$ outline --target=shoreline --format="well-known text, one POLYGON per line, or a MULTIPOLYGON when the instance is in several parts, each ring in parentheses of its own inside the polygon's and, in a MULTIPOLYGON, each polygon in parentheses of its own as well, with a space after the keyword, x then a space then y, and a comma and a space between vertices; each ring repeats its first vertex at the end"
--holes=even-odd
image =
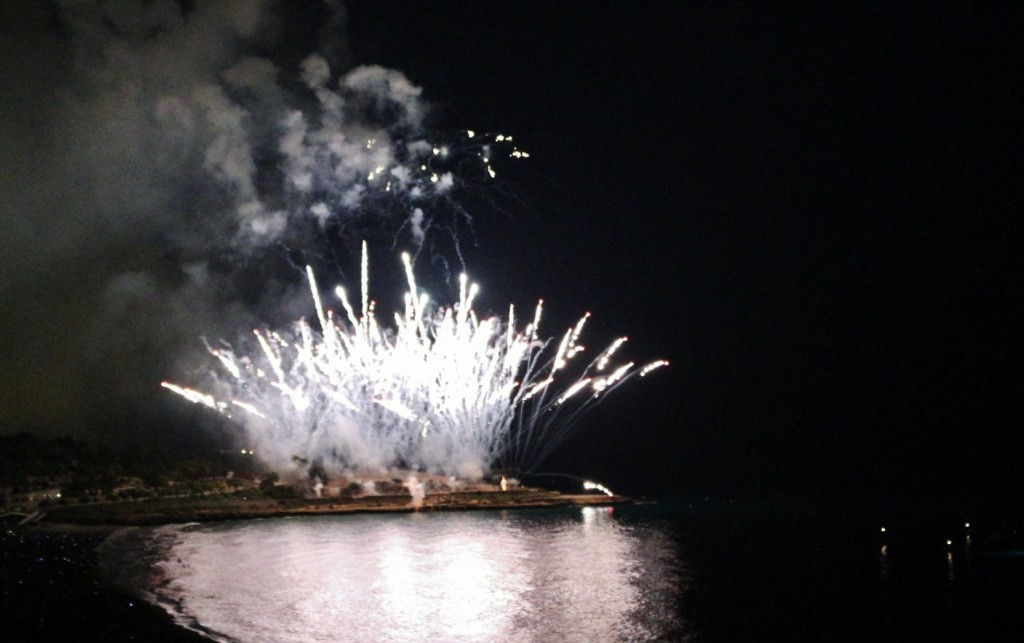
POLYGON ((68 529, 40 528, 37 524, 25 527, 9 526, 0 533, 0 593, 3 597, 0 607, 5 636, 12 641, 88 640, 105 641, 170 641, 197 642, 211 640, 177 623, 168 611, 112 584, 100 571, 99 548, 118 527, 88 527, 72 526, 68 529))
POLYGON ((444 511, 490 510, 622 504, 632 504, 632 499, 622 496, 609 496, 602 494, 567 494, 539 489, 525 488, 505 491, 461 491, 427 494, 417 506, 410 495, 386 495, 332 498, 291 499, 166 499, 68 506, 52 508, 28 528, 43 531, 111 532, 119 526, 155 526, 168 524, 310 515, 339 515, 361 513, 402 513, 444 511))

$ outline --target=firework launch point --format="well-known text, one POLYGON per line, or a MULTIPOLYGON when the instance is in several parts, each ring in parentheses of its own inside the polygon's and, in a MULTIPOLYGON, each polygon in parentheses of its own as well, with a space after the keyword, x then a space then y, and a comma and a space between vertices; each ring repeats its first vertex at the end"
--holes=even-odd
POLYGON ((538 488, 522 487, 502 491, 499 486, 483 483, 467 485, 458 490, 443 489, 426 485, 422 499, 417 504, 415 495, 397 478, 379 487, 389 492, 375 495, 344 495, 336 497, 271 499, 257 498, 208 499, 204 498, 165 498, 134 502, 100 503, 52 508, 39 518, 39 524, 58 525, 135 526, 308 515, 331 515, 365 513, 390 513, 464 510, 533 508, 622 504, 633 502, 629 497, 603 494, 567 494, 538 488), (398 493, 396 487, 403 487, 398 493))

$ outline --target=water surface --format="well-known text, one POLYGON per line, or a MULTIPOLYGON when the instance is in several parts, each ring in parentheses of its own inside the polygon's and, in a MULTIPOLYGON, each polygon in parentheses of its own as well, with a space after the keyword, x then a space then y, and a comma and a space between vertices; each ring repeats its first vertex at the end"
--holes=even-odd
POLYGON ((992 517, 973 516, 969 530, 962 517, 911 507, 848 507, 846 503, 746 503, 706 500, 621 507, 303 517, 167 527, 123 533, 106 544, 107 559, 119 561, 123 582, 146 591, 184 625, 225 641, 684 641, 708 643, 743 641, 1024 641, 1024 551, 993 551, 986 543, 1007 530, 992 517))
POLYGON ((576 641, 679 639, 685 635, 679 607, 686 580, 685 565, 668 524, 617 519, 612 507, 579 509, 302 517, 160 528, 153 542, 162 543, 158 573, 142 579, 148 589, 186 625, 201 629, 216 638, 245 641, 576 641))

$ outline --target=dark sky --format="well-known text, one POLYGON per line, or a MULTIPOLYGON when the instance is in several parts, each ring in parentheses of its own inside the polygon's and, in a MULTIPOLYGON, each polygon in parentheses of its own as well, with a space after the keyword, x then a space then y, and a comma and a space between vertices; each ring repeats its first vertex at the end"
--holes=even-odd
MULTIPOLYGON (((459 235, 467 270, 484 286, 483 304, 495 309, 544 297, 552 335, 589 309, 593 345, 627 333, 630 357, 671 359, 672 367, 620 391, 589 415, 551 467, 599 477, 630 492, 835 492, 966 503, 1012 490, 1024 455, 1021 339, 1019 140, 1014 135, 1022 70, 1011 44, 1022 23, 1020 9, 975 7, 937 12, 931 3, 888 3, 874 7, 766 9, 744 3, 519 1, 482 3, 357 2, 340 11, 267 6, 265 20, 246 28, 247 9, 209 19, 228 26, 172 42, 220 43, 221 49, 167 71, 126 25, 101 49, 72 46, 96 35, 21 12, 11 14, 32 30, 5 28, 6 96, 5 215, 32 219, 2 245, 9 254, 32 238, 40 250, 5 267, 3 332, 5 432, 38 425, 51 434, 68 424, 81 432, 112 423, 174 425, 172 409, 109 377, 99 382, 121 393, 103 396, 81 382, 122 356, 139 382, 181 365, 181 347, 201 334, 273 314, 267 301, 291 300, 295 280, 278 278, 263 293, 230 264, 260 265, 261 251, 183 240, 182 226, 204 239, 227 224, 209 212, 238 208, 245 185, 217 191, 174 172, 187 153, 123 178, 124 195, 88 163, 137 168, 132 149, 157 150, 162 160, 170 144, 122 108, 126 87, 153 97, 221 74, 242 48, 270 58, 293 78, 303 57, 318 48, 335 68, 371 63, 402 72, 432 107, 424 125, 434 132, 478 131, 510 133, 531 158, 501 166, 498 180, 455 195, 475 223, 459 235), (179 266, 215 255, 210 281, 247 285, 245 306, 213 287, 190 300, 179 266), (110 41, 152 58, 139 81, 109 61, 110 41), (140 136, 112 152, 87 134, 112 119, 140 136), (122 343, 97 339, 128 320, 133 329, 122 343), (183 206, 181 193, 154 187, 172 179, 201 202, 183 206), (172 294, 157 307, 117 293, 172 294), (39 389, 81 390, 49 404, 39 389), (47 63, 24 55, 48 48, 61 53, 47 63), (138 220, 103 214, 116 208, 140 213, 138 220), (51 100, 71 86, 77 104, 51 100), (76 414, 80 402, 98 397, 105 401, 76 414), (99 63, 80 52, 105 51, 99 63), (155 420, 138 407, 160 408, 155 420), (86 119, 66 116, 76 105, 86 119)), ((305 230, 288 239, 295 247, 315 236, 305 230)))
POLYGON ((528 204, 512 223, 481 224, 481 272, 504 291, 533 293, 595 311, 595 324, 631 335, 634 352, 671 358, 672 369, 610 401, 589 418, 574 447, 633 485, 646 476, 687 488, 798 489, 815 488, 933 496, 997 493, 1015 481, 1023 454, 1021 351, 1019 141, 1010 135, 1021 108, 1015 92, 1022 75, 1011 45, 1021 12, 974 8, 937 13, 931 3, 890 3, 875 7, 764 9, 744 3, 525 3, 466 8, 456 5, 355 5, 350 12, 354 56, 403 69, 445 107, 445 122, 479 122, 513 132, 532 155, 519 184, 528 204))

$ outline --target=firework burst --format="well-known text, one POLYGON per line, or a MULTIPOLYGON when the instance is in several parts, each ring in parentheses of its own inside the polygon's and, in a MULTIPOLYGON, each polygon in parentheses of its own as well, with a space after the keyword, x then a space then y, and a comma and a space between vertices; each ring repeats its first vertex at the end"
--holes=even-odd
POLYGON ((252 344, 238 351, 226 345, 208 348, 216 362, 203 391, 164 381, 163 386, 194 403, 202 404, 234 420, 243 428, 257 453, 274 469, 287 468, 294 457, 321 462, 329 469, 376 473, 398 467, 475 479, 495 468, 531 470, 565 440, 578 416, 632 376, 643 376, 668 362, 660 360, 638 367, 632 362, 617 365, 613 359, 626 338, 617 339, 585 365, 577 364, 585 348, 580 342, 588 314, 558 340, 539 338, 542 302, 535 308, 531 321, 518 331, 512 306, 506 319, 478 316, 472 307, 478 288, 461 275, 459 301, 451 306, 433 306, 417 288, 409 255, 403 255, 408 285, 404 306, 387 327, 378 323, 368 292, 369 271, 365 243, 358 311, 340 286, 334 292, 345 314, 339 316, 323 305, 311 268, 307 272, 319 328, 300 319, 290 332, 254 331, 252 344))

